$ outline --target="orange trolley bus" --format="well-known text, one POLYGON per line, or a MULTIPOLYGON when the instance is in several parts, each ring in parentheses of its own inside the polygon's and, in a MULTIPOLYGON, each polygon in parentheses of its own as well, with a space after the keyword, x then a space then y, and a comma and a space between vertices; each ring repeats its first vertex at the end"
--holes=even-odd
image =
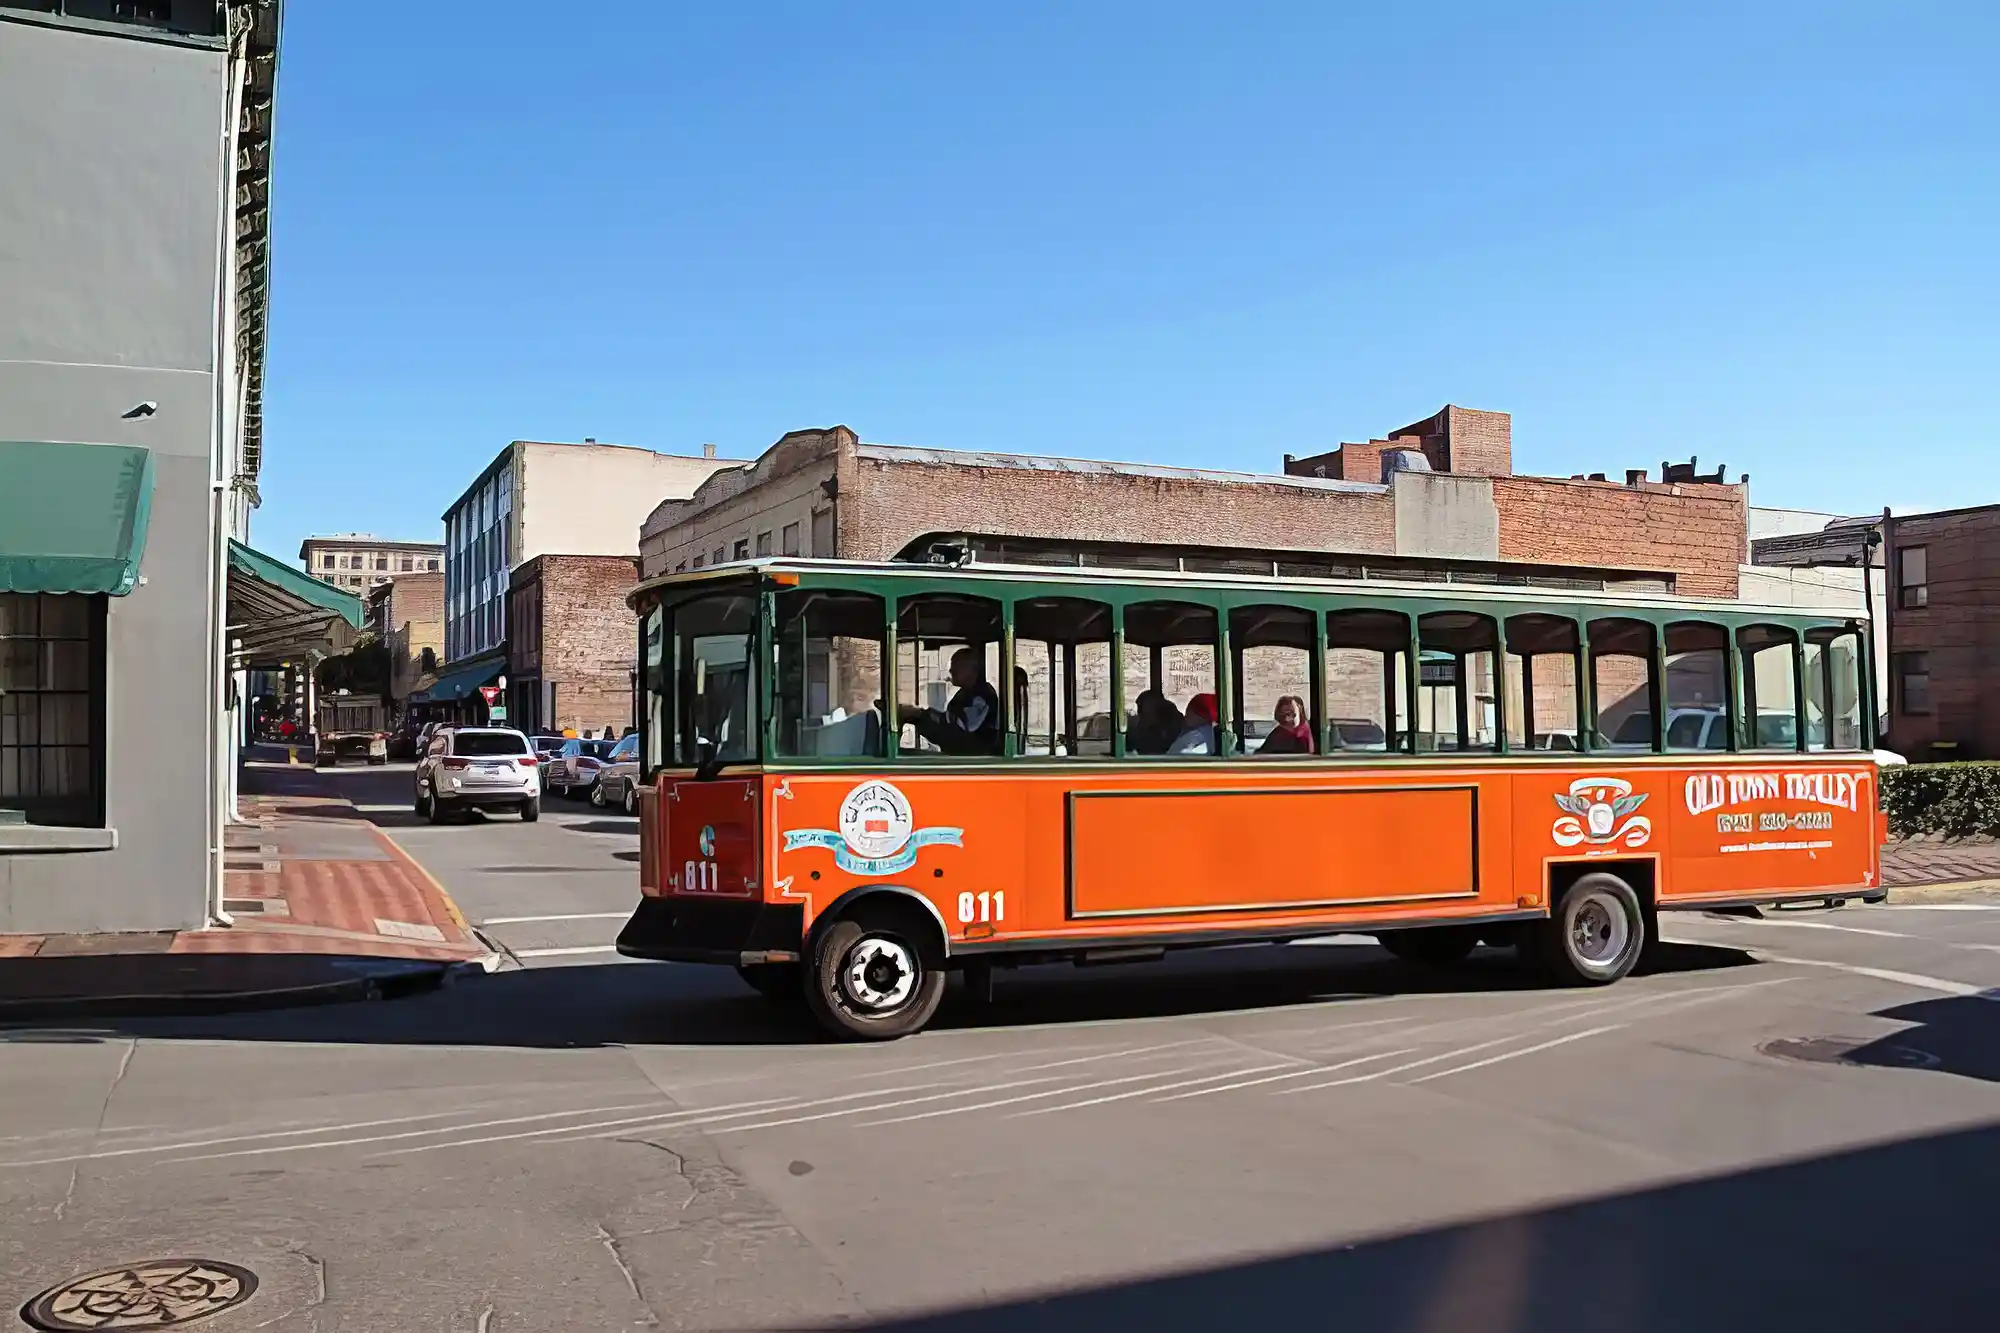
POLYGON ((1042 568, 783 559, 653 579, 635 589, 642 667, 641 898, 617 945, 629 957, 731 965, 767 996, 804 999, 822 1025, 843 1038, 886 1039, 917 1031, 934 1015, 950 969, 983 990, 995 965, 1153 957, 1172 949, 1363 931, 1406 959, 1449 965, 1481 943, 1506 945, 1565 984, 1605 984, 1624 976, 1656 937, 1658 911, 1842 897, 1881 899, 1870 627, 1840 615, 1619 592, 1042 568))

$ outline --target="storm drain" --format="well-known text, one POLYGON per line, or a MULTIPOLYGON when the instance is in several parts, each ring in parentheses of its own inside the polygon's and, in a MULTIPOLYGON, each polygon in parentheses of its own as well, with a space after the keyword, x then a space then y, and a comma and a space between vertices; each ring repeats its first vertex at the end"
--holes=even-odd
POLYGON ((257 1290, 258 1279, 250 1270, 234 1264, 203 1259, 163 1259, 108 1269, 72 1279, 35 1296, 21 1311, 22 1318, 33 1327, 51 1333, 72 1333, 77 1330, 147 1329, 177 1326, 229 1310, 247 1301, 257 1290))
POLYGON ((1941 1062, 1938 1057, 1919 1048, 1871 1039, 1833 1036, 1777 1039, 1763 1044, 1758 1048, 1765 1055, 1796 1062, 1870 1067, 1937 1068, 1941 1062))

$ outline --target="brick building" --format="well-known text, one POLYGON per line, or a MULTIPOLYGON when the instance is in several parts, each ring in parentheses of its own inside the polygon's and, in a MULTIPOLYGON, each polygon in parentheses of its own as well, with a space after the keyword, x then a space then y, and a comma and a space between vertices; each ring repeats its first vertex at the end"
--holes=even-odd
POLYGON ((985 559, 1358 577, 1389 576, 1600 587, 1646 587, 1732 599, 1747 552, 1747 487, 1713 478, 1658 481, 1631 470, 1620 483, 1596 477, 1529 478, 1513 474, 1509 415, 1449 407, 1385 437, 1305 458, 1286 457, 1281 475, 867 444, 846 427, 789 432, 755 461, 718 470, 687 497, 662 500, 640 530, 642 577, 773 553, 883 560, 912 555, 938 539, 967 539, 985 559))
POLYGON ((621 734, 632 723, 637 621, 624 600, 636 581, 636 561, 628 556, 548 555, 533 557, 513 570, 509 594, 507 674, 511 724, 527 730, 579 730, 596 734, 608 727, 621 734))
POLYGON ((1887 627, 1890 654, 1888 747, 1913 759, 2000 759, 2000 504, 1904 516, 1883 517, 1881 556, 1887 569, 1888 596, 1878 614, 1887 627))
MULTIPOLYGON (((1658 482, 1636 469, 1614 483, 1601 475, 1546 479, 1513 473, 1509 415, 1452 406, 1380 438, 1304 458, 1286 456, 1278 475, 867 444, 846 427, 789 432, 754 462, 719 470, 686 497, 663 499, 640 530, 642 578, 768 555, 800 554, 870 560, 920 557, 935 542, 963 545, 984 561, 1309 577, 1387 578, 1600 589, 1612 587, 1734 599, 1747 549, 1747 486, 1696 474, 1693 463, 1665 466, 1658 482)), ((1611 730, 1646 702, 1631 691, 1645 678, 1639 664, 1613 657, 1599 681, 1601 722, 1611 730)), ((1282 694, 1306 692, 1303 661, 1274 658, 1247 670, 1246 702, 1261 714, 1282 694)), ((1197 672, 1165 662, 1168 689, 1180 697, 1197 688, 1197 672)), ((1571 684, 1538 679, 1537 698, 1558 709, 1571 684)), ((1475 665, 1468 687, 1491 707, 1491 676, 1475 665)), ((942 662, 922 664, 918 673, 936 686, 942 662)), ((1040 698, 1038 665, 1027 662, 1031 698, 1040 698)), ((1356 698, 1371 684, 1356 677, 1356 698)))
POLYGON ((388 653, 390 668, 390 696, 395 714, 401 715, 410 696, 436 670, 442 655, 444 627, 444 573, 438 572, 399 574, 369 591, 366 611, 368 628, 379 636, 388 653))

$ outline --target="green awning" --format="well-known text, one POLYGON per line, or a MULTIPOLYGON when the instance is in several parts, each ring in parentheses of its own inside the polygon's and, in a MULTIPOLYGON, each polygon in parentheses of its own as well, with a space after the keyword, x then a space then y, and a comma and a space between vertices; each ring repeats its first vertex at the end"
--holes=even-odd
POLYGON ((455 701, 469 697, 481 687, 492 683, 504 669, 506 664, 504 657, 492 656, 464 665, 455 664, 439 675, 435 683, 427 690, 415 692, 409 697, 412 703, 431 702, 435 703, 455 701))
POLYGON ((228 546, 227 631, 238 652, 253 666, 288 660, 313 652, 330 653, 344 650, 364 623, 362 598, 314 578, 299 569, 232 539, 228 546))
POLYGON ((128 594, 136 585, 147 536, 154 467, 149 449, 122 445, 0 441, 0 592, 128 594))

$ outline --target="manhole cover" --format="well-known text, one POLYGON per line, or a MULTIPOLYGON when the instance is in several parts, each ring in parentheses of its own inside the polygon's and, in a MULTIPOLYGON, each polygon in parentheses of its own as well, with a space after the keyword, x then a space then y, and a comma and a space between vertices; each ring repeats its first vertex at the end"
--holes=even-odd
POLYGON ((1938 1067, 1941 1062, 1937 1056, 1914 1047, 1859 1038, 1824 1036, 1820 1037, 1776 1039, 1758 1047, 1764 1054, 1777 1058, 1810 1063, 1929 1069, 1938 1067))
POLYGON ((71 1333, 75 1330, 146 1329, 176 1326, 230 1309, 250 1299, 259 1282, 251 1270, 232 1264, 210 1260, 164 1259, 109 1269, 69 1280, 33 1298, 20 1313, 31 1326, 52 1333, 71 1333))

